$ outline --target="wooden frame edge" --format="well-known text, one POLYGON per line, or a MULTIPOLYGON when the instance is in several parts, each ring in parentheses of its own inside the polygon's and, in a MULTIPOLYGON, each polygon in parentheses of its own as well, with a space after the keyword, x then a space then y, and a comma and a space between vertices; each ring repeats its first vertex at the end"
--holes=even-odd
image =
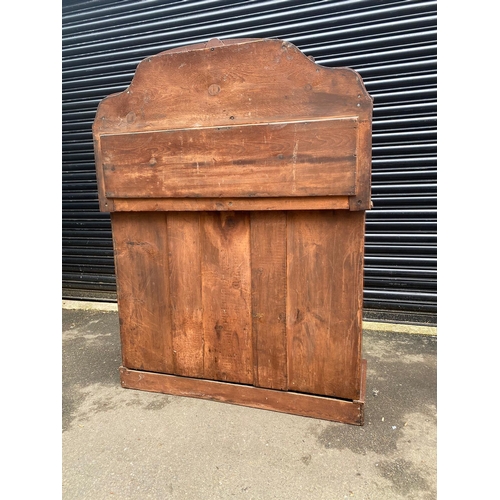
POLYGON ((268 389, 244 385, 151 372, 129 369, 121 365, 120 370, 121 387, 186 397, 191 397, 267 410, 361 426, 364 424, 364 407, 366 367, 366 360, 363 360, 361 371, 362 380, 361 384, 362 388, 360 400, 352 401, 308 394, 268 389))
POLYGON ((366 394, 366 386, 367 366, 367 362, 366 358, 361 360, 360 375, 360 398, 357 402, 361 404, 362 406, 361 416, 361 420, 359 425, 364 425, 364 406, 366 394))
POLYGON ((336 197, 318 197, 258 198, 164 198, 138 199, 114 198, 112 211, 124 211, 128 212, 135 211, 250 211, 257 210, 262 211, 285 210, 316 210, 349 209, 349 196, 338 196, 336 197))

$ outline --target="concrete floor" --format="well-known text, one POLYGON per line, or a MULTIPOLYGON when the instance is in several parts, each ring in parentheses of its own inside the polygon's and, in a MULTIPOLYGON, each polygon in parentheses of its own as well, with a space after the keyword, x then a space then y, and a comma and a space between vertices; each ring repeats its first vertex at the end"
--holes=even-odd
POLYGON ((110 499, 144 500, 148 499, 223 500, 228 499, 333 500, 340 499, 386 500, 399 499, 432 500, 436 498, 437 470, 436 451, 436 336, 365 330, 363 338, 364 357, 368 360, 365 425, 360 427, 203 400, 121 389, 118 370, 121 363, 118 314, 114 311, 71 309, 63 309, 63 407, 62 422, 63 484, 63 500, 110 499))

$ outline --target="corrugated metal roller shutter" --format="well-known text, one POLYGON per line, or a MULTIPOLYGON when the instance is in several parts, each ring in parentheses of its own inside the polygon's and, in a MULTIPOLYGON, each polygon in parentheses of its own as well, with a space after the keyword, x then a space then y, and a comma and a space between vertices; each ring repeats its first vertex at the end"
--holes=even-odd
POLYGON ((260 37, 286 39, 324 66, 348 66, 358 71, 374 99, 373 146, 373 209, 367 216, 365 279, 365 316, 385 318, 398 314, 417 321, 434 321, 437 312, 436 285, 436 211, 437 203, 436 120, 437 78, 436 73, 437 1, 304 1, 299 3, 287 0, 265 1, 164 1, 148 0, 143 1, 63 1, 63 297, 68 298, 98 298, 114 300, 115 283, 109 214, 99 214, 98 207, 91 128, 97 105, 106 95, 124 90, 130 82, 138 63, 146 57, 164 50, 213 38, 260 37))

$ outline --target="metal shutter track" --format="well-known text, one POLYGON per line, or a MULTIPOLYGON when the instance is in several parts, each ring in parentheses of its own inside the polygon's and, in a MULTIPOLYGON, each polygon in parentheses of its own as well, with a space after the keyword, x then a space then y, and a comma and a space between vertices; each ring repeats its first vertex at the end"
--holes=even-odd
POLYGON ((360 73, 374 101, 373 144, 373 210, 367 213, 365 276, 365 317, 389 318, 398 314, 414 321, 434 322, 437 312, 436 284, 437 182, 436 135, 437 95, 437 1, 304 1, 299 4, 288 0, 264 1, 223 1, 219 0, 185 1, 68 1, 63 1, 63 142, 63 298, 115 300, 116 285, 109 214, 99 213, 91 128, 98 102, 109 94, 122 91, 129 85, 138 63, 146 57, 164 50, 214 38, 257 37, 286 39, 324 66, 349 66, 360 73))

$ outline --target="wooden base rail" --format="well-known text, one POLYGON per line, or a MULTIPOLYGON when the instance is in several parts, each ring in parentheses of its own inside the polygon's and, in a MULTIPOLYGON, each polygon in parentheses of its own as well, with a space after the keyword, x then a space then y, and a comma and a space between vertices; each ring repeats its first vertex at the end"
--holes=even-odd
POLYGON ((207 380, 136 370, 131 370, 120 366, 121 385, 125 388, 154 392, 187 397, 192 397, 256 408, 355 425, 364 425, 364 406, 366 389, 366 360, 362 360, 361 367, 362 371, 361 378, 362 384, 361 399, 356 401, 343 400, 334 398, 293 392, 273 390, 250 386, 207 380))

